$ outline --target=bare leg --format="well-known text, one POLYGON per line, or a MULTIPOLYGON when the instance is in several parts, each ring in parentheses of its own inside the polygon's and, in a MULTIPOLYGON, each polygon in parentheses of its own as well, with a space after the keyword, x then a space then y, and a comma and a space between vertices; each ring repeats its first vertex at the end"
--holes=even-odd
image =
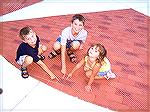
POLYGON ((73 51, 77 50, 77 48, 78 50, 80 46, 80 42, 78 41, 73 41, 71 44, 71 48, 69 48, 73 51))
POLYGON ((27 68, 25 68, 33 62, 33 58, 30 56, 26 56, 23 63, 21 67, 21 76, 24 78, 28 78, 29 76, 28 71, 27 73, 27 68))
POLYGON ((29 65, 33 62, 33 58, 30 56, 26 56, 26 57, 23 64, 22 65, 23 68, 28 66, 29 65))
POLYGON ((44 53, 47 49, 47 46, 43 45, 40 45, 38 49, 38 54, 40 55, 44 53))
POLYGON ((86 71, 86 75, 89 79, 91 77, 92 73, 92 72, 93 71, 90 70, 86 71))
POLYGON ((61 45, 60 42, 55 42, 53 46, 53 49, 56 51, 61 49, 61 45))
POLYGON ((50 52, 48 57, 51 59, 55 57, 60 54, 61 54, 61 46, 60 42, 55 42, 53 46, 53 50, 50 52))
MULTIPOLYGON (((86 75, 89 79, 90 78, 92 74, 92 70, 88 70, 90 71, 86 71, 86 75)), ((103 78, 105 77, 101 76, 96 75, 94 79, 105 79, 103 78)))

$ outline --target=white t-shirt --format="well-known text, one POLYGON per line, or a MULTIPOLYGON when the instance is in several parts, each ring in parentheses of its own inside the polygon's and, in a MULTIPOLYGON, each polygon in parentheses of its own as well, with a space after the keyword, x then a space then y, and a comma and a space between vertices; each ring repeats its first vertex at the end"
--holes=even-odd
POLYGON ((66 27, 62 32, 60 36, 61 38, 61 45, 66 45, 68 39, 69 40, 80 40, 84 43, 85 43, 87 36, 87 31, 83 29, 79 32, 77 36, 73 36, 71 30, 73 28, 69 27, 66 27))

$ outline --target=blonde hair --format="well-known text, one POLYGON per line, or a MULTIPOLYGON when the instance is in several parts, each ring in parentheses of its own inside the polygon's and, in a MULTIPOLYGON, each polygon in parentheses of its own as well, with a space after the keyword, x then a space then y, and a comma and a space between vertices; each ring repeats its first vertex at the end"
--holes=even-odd
POLYGON ((100 63, 104 60, 104 56, 105 58, 107 54, 107 51, 104 46, 98 43, 99 44, 92 44, 88 50, 86 54, 86 56, 90 56, 89 55, 88 53, 90 48, 96 46, 96 48, 100 48, 98 49, 99 53, 99 56, 96 61, 98 62, 96 63, 100 63))

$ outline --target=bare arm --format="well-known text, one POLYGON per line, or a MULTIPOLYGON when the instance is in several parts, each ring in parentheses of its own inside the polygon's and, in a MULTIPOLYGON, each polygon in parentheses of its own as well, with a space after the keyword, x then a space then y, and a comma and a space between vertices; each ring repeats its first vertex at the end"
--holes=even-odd
POLYGON ((82 50, 84 45, 82 44, 84 43, 81 43, 79 49, 80 50, 82 50))
POLYGON ((73 69, 69 74, 68 77, 72 77, 72 74, 84 64, 84 57, 73 69))
POLYGON ((89 91, 87 92, 92 91, 91 86, 94 80, 94 79, 98 72, 100 67, 100 64, 96 66, 94 66, 91 76, 87 85, 88 86, 85 86, 86 91, 89 91))
POLYGON ((98 72, 100 67, 100 65, 96 66, 94 66, 91 77, 90 78, 88 84, 88 86, 91 86, 92 82, 93 84, 94 79, 98 72))
POLYGON ((67 46, 63 45, 61 47, 61 55, 62 67, 61 71, 65 76, 66 72, 66 47, 67 46))
POLYGON ((51 79, 55 79, 56 77, 49 69, 45 64, 46 63, 44 63, 40 60, 36 63, 47 73, 49 73, 47 74, 51 76, 51 79))

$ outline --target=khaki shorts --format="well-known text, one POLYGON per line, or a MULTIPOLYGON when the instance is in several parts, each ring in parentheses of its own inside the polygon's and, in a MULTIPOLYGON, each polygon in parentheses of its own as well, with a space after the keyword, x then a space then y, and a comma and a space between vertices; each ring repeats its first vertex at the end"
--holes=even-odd
POLYGON ((22 65, 24 63, 25 59, 28 55, 22 55, 24 56, 20 56, 18 61, 16 62, 20 65, 22 65))

